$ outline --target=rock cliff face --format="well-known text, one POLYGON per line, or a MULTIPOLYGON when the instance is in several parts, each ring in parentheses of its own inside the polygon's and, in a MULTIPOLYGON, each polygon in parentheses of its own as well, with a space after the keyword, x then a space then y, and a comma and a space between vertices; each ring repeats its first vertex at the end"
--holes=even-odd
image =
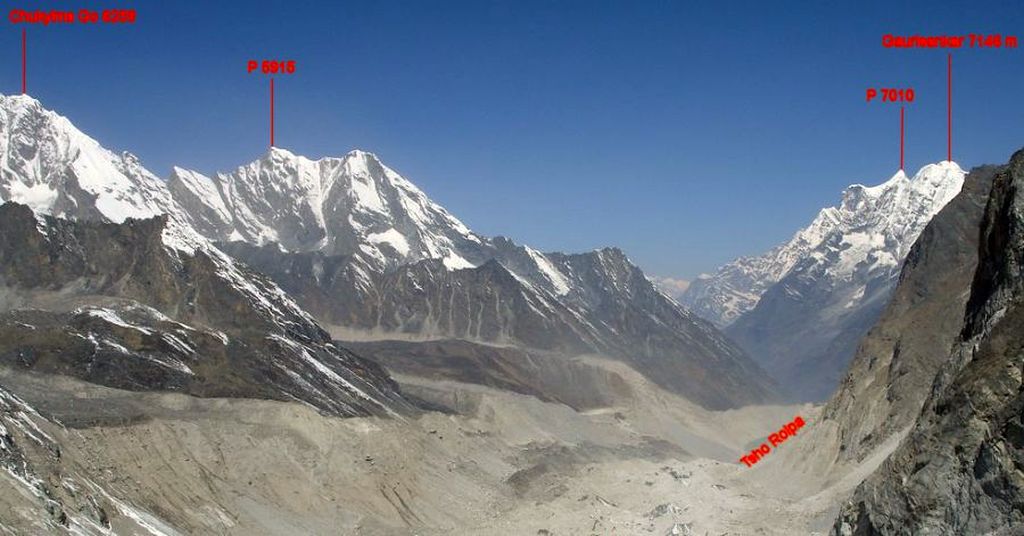
POLYGON ((923 408, 910 433, 893 454, 872 476, 862 483, 835 523, 834 534, 1019 534, 1024 527, 1024 440, 1022 375, 1024 366, 1024 212, 1024 152, 1016 153, 1006 168, 997 172, 981 223, 977 260, 958 336, 936 371, 923 408))
POLYGON ((232 396, 304 401, 328 413, 343 415, 393 414, 408 407, 393 383, 378 366, 334 345, 328 335, 271 282, 211 251, 196 250, 191 253, 170 249, 163 243, 167 217, 113 223, 72 221, 36 215, 24 204, 0 204, 0 363, 17 368, 74 376, 103 385, 135 390, 171 390, 202 396, 232 396))

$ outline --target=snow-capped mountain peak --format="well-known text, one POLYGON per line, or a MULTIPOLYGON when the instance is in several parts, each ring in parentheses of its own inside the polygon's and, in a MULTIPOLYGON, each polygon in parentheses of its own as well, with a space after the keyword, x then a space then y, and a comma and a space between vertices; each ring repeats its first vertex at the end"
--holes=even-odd
POLYGON ((7 96, 0 95, 0 201, 9 200, 26 204, 39 213, 72 218, 90 218, 121 222, 128 218, 146 218, 173 211, 173 203, 162 182, 143 167, 135 156, 126 152, 119 155, 102 147, 98 142, 81 132, 67 118, 46 109, 35 99, 27 95, 7 96))
POLYGON ((965 173, 956 162, 945 161, 926 165, 911 177, 900 169, 887 180, 875 186, 854 184, 845 189, 838 205, 822 209, 808 226, 796 232, 790 240, 759 256, 741 257, 723 266, 713 275, 695 280, 682 297, 682 303, 699 315, 721 326, 726 326, 756 306, 762 294, 807 259, 832 259, 826 269, 831 277, 840 279, 849 277, 870 256, 875 268, 897 269, 918 235, 935 214, 961 190, 965 173))
MULTIPOLYGON (((213 263, 221 276, 230 280, 259 307, 263 307, 275 314, 280 314, 280 306, 273 303, 276 299, 307 319, 312 320, 278 289, 256 289, 246 281, 232 260, 212 245, 190 222, 190 218, 174 199, 166 184, 145 168, 136 156, 127 152, 116 154, 79 130, 66 118, 45 108, 35 99, 26 95, 0 96, 0 202, 12 201, 29 206, 38 215, 47 215, 70 220, 96 220, 122 224, 127 218, 146 219, 163 215, 166 219, 161 232, 162 243, 171 251, 192 255, 201 250, 213 263)), ((181 181, 186 177, 194 184, 202 184, 202 178, 176 167, 174 173, 181 181)))
POLYGON ((821 400, 833 391, 864 332, 872 325, 889 300, 907 256, 920 235, 935 215, 955 197, 963 187, 965 172, 953 161, 926 165, 912 176, 899 172, 877 186, 853 185, 844 191, 841 203, 828 212, 830 229, 826 233, 815 230, 812 234, 823 237, 819 243, 803 251, 791 268, 777 280, 761 279, 766 288, 751 301, 752 307, 727 327, 727 332, 772 374, 804 400, 821 400))
POLYGON ((372 153, 354 150, 339 158, 329 157, 313 160, 280 148, 272 148, 260 158, 233 171, 208 177, 196 172, 176 169, 169 180, 171 190, 193 219, 193 224, 208 236, 221 241, 241 240, 259 245, 275 243, 285 250, 295 252, 316 251, 331 255, 358 255, 374 268, 382 270, 423 259, 439 258, 451 269, 475 266, 466 256, 482 242, 464 224, 432 201, 417 187, 386 166, 372 153))

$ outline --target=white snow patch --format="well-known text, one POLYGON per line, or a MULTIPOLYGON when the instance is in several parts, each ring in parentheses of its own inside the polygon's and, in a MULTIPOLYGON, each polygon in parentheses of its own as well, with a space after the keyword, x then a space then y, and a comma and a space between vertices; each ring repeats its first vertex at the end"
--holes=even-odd
POLYGON ((195 354, 195 349, 174 335, 165 333, 160 336, 167 343, 178 351, 184 354, 193 355, 195 354))
POLYGON ((153 331, 147 328, 133 324, 123 319, 114 311, 103 308, 96 308, 86 307, 75 310, 72 314, 85 314, 90 317, 99 318, 107 322, 124 328, 136 330, 148 335, 152 335, 153 331))
POLYGON ((533 249, 529 247, 525 247, 526 251, 541 272, 551 282, 556 294, 561 295, 569 294, 570 289, 569 282, 561 272, 557 270, 547 257, 533 249))
POLYGON ((844 308, 848 309, 853 307, 857 305, 862 298, 865 296, 866 286, 860 286, 854 293, 850 298, 850 299, 844 306, 844 308))
POLYGON ((35 212, 40 212, 49 213, 58 195, 58 191, 45 184, 37 184, 29 186, 20 182, 13 182, 9 184, 10 190, 10 200, 16 202, 29 206, 35 212))
POLYGON ((357 206, 361 208, 380 213, 385 212, 385 207, 380 195, 373 180, 367 175, 353 175, 351 183, 351 189, 357 206))
POLYGON ((408 242, 405 237, 400 232, 393 228, 386 231, 378 233, 374 233, 367 236, 367 240, 374 244, 388 244, 403 257, 408 256, 410 249, 408 242))
POLYGON ((442 262, 448 270, 452 271, 462 269, 474 268, 475 266, 467 260, 452 251, 449 255, 444 258, 442 262))
POLYGON ((110 494, 104 489, 90 480, 86 480, 86 483, 96 492, 100 493, 116 507, 120 514, 134 521, 138 526, 154 536, 178 536, 180 533, 165 523, 149 513, 136 508, 116 498, 110 494))

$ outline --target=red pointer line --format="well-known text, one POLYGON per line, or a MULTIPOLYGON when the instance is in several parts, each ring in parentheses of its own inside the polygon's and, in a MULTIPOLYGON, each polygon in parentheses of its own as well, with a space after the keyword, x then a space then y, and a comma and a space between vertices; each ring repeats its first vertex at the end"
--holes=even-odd
POLYGON ((27 29, 23 29, 22 40, 22 94, 26 94, 27 92, 27 29))
POLYGON ((901 106, 900 115, 900 171, 904 170, 904 135, 905 131, 904 126, 904 107, 901 106))
POLYGON ((952 123, 951 115, 952 113, 952 55, 950 52, 947 59, 947 161, 952 161, 952 131, 951 133, 952 123))
POLYGON ((274 148, 274 80, 272 77, 270 80, 270 146, 274 148))

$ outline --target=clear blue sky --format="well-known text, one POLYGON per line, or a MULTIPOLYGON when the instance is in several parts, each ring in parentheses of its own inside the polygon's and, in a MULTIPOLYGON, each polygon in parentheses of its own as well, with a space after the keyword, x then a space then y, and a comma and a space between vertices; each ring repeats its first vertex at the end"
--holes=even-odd
MULTIPOLYGON (((258 157, 267 145, 267 80, 244 72, 246 59, 268 57, 297 60, 298 73, 277 79, 277 145, 311 157, 339 155, 355 147, 373 151, 480 233, 505 235, 543 249, 573 251, 616 244, 654 275, 691 277, 739 254, 757 253, 785 239, 852 182, 878 183, 898 168, 898 108, 863 102, 867 86, 898 85, 914 87, 918 100, 908 108, 907 168, 945 158, 945 51, 883 50, 882 33, 1024 33, 1022 3, 856 2, 846 6, 729 2, 483 1, 380 2, 126 2, 139 10, 139 23, 130 27, 29 27, 29 92, 110 148, 135 152, 156 174, 165 175, 174 164, 207 172, 229 169, 258 157)), ((965 165, 1003 161, 1024 143, 1024 50, 962 50, 955 53, 954 159, 965 165)), ((20 27, 7 23, 0 46, 0 83, 5 94, 20 90, 20 27)), ((32 3, 34 7, 60 7, 61 3, 32 3)))

